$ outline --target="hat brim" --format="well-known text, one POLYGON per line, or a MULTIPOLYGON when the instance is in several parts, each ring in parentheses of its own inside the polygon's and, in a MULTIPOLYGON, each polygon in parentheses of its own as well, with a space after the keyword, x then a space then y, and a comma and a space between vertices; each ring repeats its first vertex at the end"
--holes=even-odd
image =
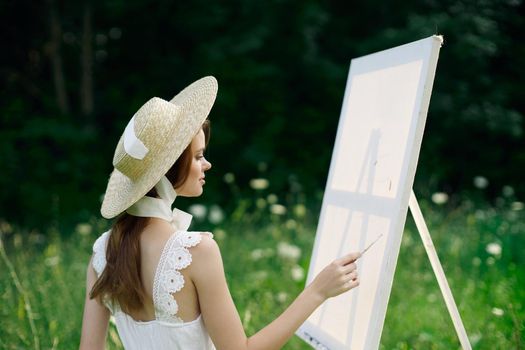
MULTIPOLYGON (((133 180, 115 168, 110 176, 100 212, 104 218, 110 219, 118 215, 135 203, 154 187, 174 164, 198 132, 209 114, 215 100, 217 92, 217 80, 210 76, 198 80, 187 87, 173 98, 170 102, 180 107, 180 112, 175 123, 177 127, 165 135, 164 146, 155 153, 155 162, 144 171, 140 178, 133 180)), ((123 142, 122 137, 119 142, 123 142)))

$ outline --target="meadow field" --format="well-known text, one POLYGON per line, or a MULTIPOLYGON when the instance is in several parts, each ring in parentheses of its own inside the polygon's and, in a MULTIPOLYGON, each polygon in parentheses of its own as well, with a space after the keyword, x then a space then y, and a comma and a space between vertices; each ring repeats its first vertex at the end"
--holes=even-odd
MULTIPOLYGON (((502 198, 491 206, 468 201, 439 205, 423 198, 420 203, 472 345, 474 349, 523 349, 525 345, 525 211, 522 203, 512 198, 502 198)), ((79 342, 85 286, 85 269, 91 253, 91 247, 96 237, 107 229, 108 222, 94 218, 87 222, 78 224, 72 232, 60 232, 55 228, 49 228, 45 232, 27 231, 12 226, 6 221, 1 222, 0 267, 0 349, 76 349, 79 342)), ((318 213, 296 200, 288 201, 271 194, 249 199, 238 199, 236 208, 225 213, 217 206, 197 206, 192 208, 195 219, 192 230, 212 230, 222 252, 229 286, 248 336, 276 318, 303 288, 314 239, 318 213)), ((422 243, 409 214, 403 238, 381 341, 381 349, 460 349, 458 340, 422 243)), ((108 349, 122 349, 113 324, 108 335, 108 349)), ((310 349, 303 341, 295 336, 284 349, 310 349)))

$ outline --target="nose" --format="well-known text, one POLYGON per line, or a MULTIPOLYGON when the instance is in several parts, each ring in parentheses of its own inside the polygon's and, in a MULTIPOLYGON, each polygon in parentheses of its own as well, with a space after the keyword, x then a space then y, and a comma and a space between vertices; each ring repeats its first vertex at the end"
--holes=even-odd
POLYGON ((202 158, 204 159, 203 167, 204 171, 205 171, 209 170, 212 166, 212 165, 206 158, 202 158))

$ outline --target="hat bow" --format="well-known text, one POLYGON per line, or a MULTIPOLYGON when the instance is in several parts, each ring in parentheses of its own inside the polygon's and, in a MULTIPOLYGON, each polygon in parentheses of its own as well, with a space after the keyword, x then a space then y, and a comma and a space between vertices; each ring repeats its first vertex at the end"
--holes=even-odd
POLYGON ((145 217, 156 217, 168 221, 178 231, 185 231, 189 228, 192 219, 192 215, 176 208, 172 210, 171 207, 176 198, 177 194, 170 182, 164 175, 155 187, 160 198, 156 198, 145 196, 138 201, 126 210, 127 213, 134 216, 145 217))

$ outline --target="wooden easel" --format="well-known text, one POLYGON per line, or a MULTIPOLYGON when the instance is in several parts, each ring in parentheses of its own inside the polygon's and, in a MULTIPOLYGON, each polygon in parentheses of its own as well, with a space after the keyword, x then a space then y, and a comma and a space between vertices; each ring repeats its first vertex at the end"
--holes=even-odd
POLYGON ((433 270, 438 282, 441 292, 443 296, 449 313, 452 319, 456 332, 458 335, 461 345, 464 350, 471 350, 472 348, 466 333, 465 329, 448 283, 443 269, 438 257, 426 224, 414 193, 412 189, 409 201, 409 207, 428 256, 433 270))

